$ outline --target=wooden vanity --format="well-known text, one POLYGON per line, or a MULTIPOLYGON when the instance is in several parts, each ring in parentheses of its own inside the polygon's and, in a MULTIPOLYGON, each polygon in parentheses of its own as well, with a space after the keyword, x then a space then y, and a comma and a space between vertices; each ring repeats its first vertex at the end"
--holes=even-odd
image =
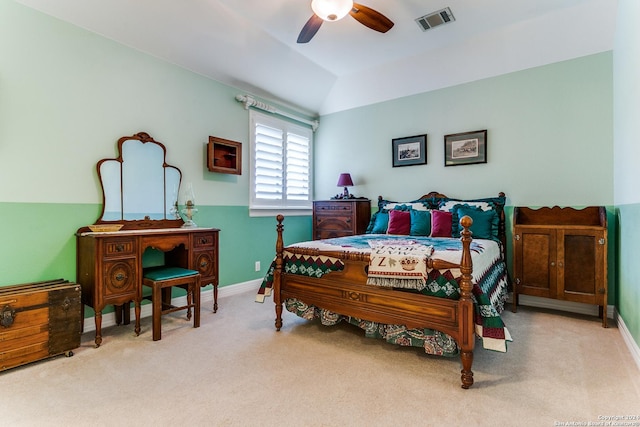
POLYGON ((96 165, 104 196, 103 211, 95 225, 101 228, 118 225, 121 229, 117 231, 96 231, 84 226, 76 232, 77 246, 77 282, 82 286, 82 302, 95 310, 96 348, 102 343, 102 312, 107 305, 114 305, 116 309, 116 323, 121 324, 124 306, 125 323, 128 323, 128 305, 132 300, 135 305, 135 333, 140 334, 140 306, 142 298, 143 264, 143 255, 148 248, 153 248, 163 253, 164 265, 196 270, 201 274, 201 286, 213 285, 214 302, 212 310, 217 311, 218 278, 218 241, 219 229, 194 226, 187 227, 179 214, 180 202, 178 196, 182 175, 179 169, 166 163, 166 148, 146 133, 142 132, 137 134, 120 138, 117 143, 119 157, 112 159, 102 159, 96 165))
POLYGON ((136 335, 140 333, 140 303, 142 299, 143 253, 149 247, 165 252, 165 264, 200 271, 202 286, 213 284, 214 300, 213 310, 217 312, 218 274, 218 229, 208 228, 168 228, 158 229, 106 232, 92 232, 88 229, 80 229, 77 234, 77 281, 82 287, 82 302, 94 309, 96 332, 95 340, 96 348, 102 343, 101 325, 103 309, 108 305, 119 306, 134 301, 136 321, 135 328, 136 335))

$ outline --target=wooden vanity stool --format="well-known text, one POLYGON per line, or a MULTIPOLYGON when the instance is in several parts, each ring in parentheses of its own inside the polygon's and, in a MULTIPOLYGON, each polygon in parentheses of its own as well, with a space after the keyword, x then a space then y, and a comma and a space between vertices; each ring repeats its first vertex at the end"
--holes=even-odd
POLYGON ((177 267, 155 267, 144 270, 143 285, 147 286, 152 288, 152 329, 153 341, 161 340, 161 316, 172 312, 187 309, 187 319, 191 321, 191 308, 194 310, 193 316, 194 328, 200 327, 200 275, 198 271, 177 267), (171 303, 171 291, 174 286, 181 287, 187 291, 187 304, 183 306, 173 306, 171 303))

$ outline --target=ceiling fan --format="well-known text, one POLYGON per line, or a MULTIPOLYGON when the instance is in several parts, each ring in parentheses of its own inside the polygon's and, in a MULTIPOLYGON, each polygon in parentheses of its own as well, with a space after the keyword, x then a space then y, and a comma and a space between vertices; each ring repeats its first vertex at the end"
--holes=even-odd
POLYGON ((297 43, 308 43, 315 35, 324 21, 336 21, 349 14, 359 22, 364 25, 378 32, 385 33, 394 26, 394 23, 384 15, 368 7, 361 5, 350 0, 311 0, 311 7, 314 13, 304 26, 298 36, 297 43))

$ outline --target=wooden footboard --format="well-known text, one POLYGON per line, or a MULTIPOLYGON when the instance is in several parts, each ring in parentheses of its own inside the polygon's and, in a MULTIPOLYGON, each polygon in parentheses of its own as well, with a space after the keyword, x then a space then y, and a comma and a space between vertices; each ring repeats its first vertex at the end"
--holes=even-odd
POLYGON ((331 252, 296 248, 294 253, 309 255, 322 255, 343 259, 345 268, 341 271, 332 272, 320 278, 313 278, 299 275, 287 274, 283 271, 283 215, 278 215, 275 268, 274 273, 273 291, 276 313, 275 327, 278 331, 282 326, 283 301, 288 298, 296 298, 310 305, 314 305, 337 313, 362 319, 381 323, 405 325, 409 328, 429 328, 441 331, 453 337, 460 347, 462 368, 461 373, 462 388, 467 389, 473 384, 473 373, 471 369, 475 342, 472 291, 472 261, 470 247, 472 238, 469 229, 472 223, 471 217, 466 216, 461 219, 462 256, 459 265, 436 259, 429 259, 429 267, 437 269, 459 268, 462 274, 460 284, 460 300, 451 300, 374 286, 366 285, 369 262, 369 254, 346 252, 331 252))

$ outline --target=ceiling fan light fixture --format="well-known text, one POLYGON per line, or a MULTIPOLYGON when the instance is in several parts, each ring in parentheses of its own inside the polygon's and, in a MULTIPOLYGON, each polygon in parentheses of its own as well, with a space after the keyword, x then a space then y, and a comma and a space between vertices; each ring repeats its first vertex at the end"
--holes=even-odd
POLYGON ((317 16, 326 21, 335 21, 343 18, 353 9, 353 1, 349 0, 312 0, 311 7, 313 11, 317 16))

